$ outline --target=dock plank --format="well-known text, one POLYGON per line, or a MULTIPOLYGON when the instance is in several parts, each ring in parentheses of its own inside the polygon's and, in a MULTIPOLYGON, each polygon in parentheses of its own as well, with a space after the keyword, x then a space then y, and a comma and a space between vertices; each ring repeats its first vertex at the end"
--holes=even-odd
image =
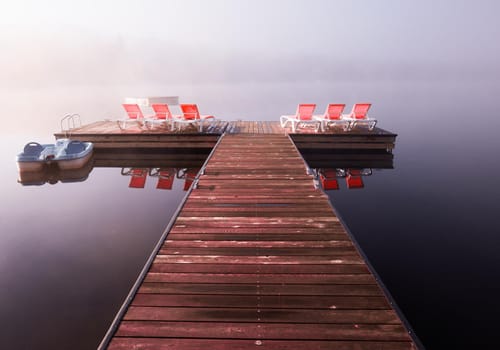
MULTIPOLYGON (((379 286, 375 284, 363 285, 358 284, 350 285, 332 284, 334 285, 323 285, 293 284, 289 285, 281 284, 258 284, 222 284, 200 283, 161 283, 145 282, 141 286, 138 292, 143 293, 177 295, 191 294, 204 295, 241 295, 262 296, 266 295, 275 296, 374 296, 383 297, 379 286)), ((206 307, 219 307, 215 304, 207 304, 206 307)), ((258 307, 257 299, 253 308, 258 307)))
POLYGON ((133 321, 160 321, 205 322, 216 322, 283 323, 291 321, 295 324, 319 323, 324 324, 347 324, 351 323, 374 324, 398 324, 399 321, 397 316, 393 310, 327 310, 316 309, 312 310, 302 309, 283 309, 279 308, 275 309, 263 308, 257 310, 254 308, 224 308, 220 307, 214 308, 181 307, 135 306, 131 306, 124 320, 133 321))
MULTIPOLYGON (((331 310, 376 310, 380 309, 384 310, 391 309, 384 297, 354 296, 285 296, 259 295, 259 306, 263 309, 303 309, 312 310, 316 309, 331 310)), ((132 303, 133 306, 152 306, 175 307, 207 307, 207 305, 216 305, 221 308, 246 308, 255 310, 255 295, 249 295, 194 295, 184 294, 180 295, 164 294, 137 294, 132 303)))
POLYGON ((255 274, 257 271, 260 275, 273 274, 289 274, 293 275, 298 274, 366 274, 370 272, 365 265, 351 265, 345 264, 339 265, 327 264, 317 265, 293 265, 265 264, 241 264, 237 266, 214 264, 205 263, 199 264, 162 263, 156 261, 150 268, 149 272, 174 273, 208 273, 231 274, 237 273, 240 274, 255 274))
POLYGON ((187 324, 183 322, 149 321, 123 321, 117 332, 117 336, 185 338, 226 339, 264 339, 264 343, 267 339, 298 340, 342 340, 375 341, 409 341, 409 337, 402 325, 388 324, 337 324, 333 326, 329 323, 324 324, 318 323, 304 324, 296 323, 291 328, 289 323, 267 324, 264 328, 260 323, 212 322, 191 322, 187 324))
POLYGON ((165 247, 172 248, 228 248, 226 247, 235 248, 291 248, 295 247, 308 248, 323 248, 346 247, 353 247, 353 244, 349 241, 336 241, 332 240, 328 241, 288 241, 284 240, 280 241, 238 241, 228 240, 224 241, 218 240, 219 241, 203 240, 167 240, 164 245, 165 247))
POLYGON ((319 350, 331 349, 340 350, 371 350, 375 349, 386 350, 407 350, 414 349, 411 342, 389 342, 365 341, 361 342, 357 341, 315 341, 293 340, 267 340, 264 342, 260 340, 220 339, 185 339, 177 338, 173 339, 165 338, 145 338, 124 337, 120 338, 116 338, 111 345, 109 349, 116 350, 132 349, 143 350, 169 350, 173 349, 194 350, 198 350, 203 348, 218 349, 254 350, 256 345, 265 346, 268 348, 276 350, 294 350, 298 349, 319 350))

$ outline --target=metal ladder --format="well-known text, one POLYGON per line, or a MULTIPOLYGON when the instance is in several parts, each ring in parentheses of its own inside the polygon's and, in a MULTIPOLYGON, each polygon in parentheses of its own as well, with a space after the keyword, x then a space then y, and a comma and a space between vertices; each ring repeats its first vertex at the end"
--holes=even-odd
POLYGON ((61 128, 61 132, 64 132, 66 138, 69 138, 71 130, 77 127, 81 127, 81 118, 79 114, 75 113, 73 114, 68 114, 63 117, 60 122, 61 128))

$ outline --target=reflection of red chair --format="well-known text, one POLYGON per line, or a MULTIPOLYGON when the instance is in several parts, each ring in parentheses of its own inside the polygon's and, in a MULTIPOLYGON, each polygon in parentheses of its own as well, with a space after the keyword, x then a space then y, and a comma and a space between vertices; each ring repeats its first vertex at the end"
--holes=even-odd
POLYGON ((359 189, 364 187, 364 185, 362 177, 362 170, 360 169, 348 169, 347 173, 346 182, 348 188, 351 189, 359 189))
POLYGON ((200 169, 201 168, 187 168, 183 169, 180 169, 177 174, 178 179, 183 179, 185 180, 184 187, 184 191, 186 191, 190 188, 198 173, 200 169))
POLYGON ((123 167, 121 173, 121 174, 127 176, 131 176, 131 178, 129 184, 129 188, 144 188, 145 186, 146 179, 148 174, 148 169, 146 168, 132 168, 126 171, 123 167))
POLYGON ((169 168, 165 169, 152 169, 149 173, 150 176, 154 177, 158 177, 158 180, 156 188, 159 189, 171 190, 172 188, 175 177, 176 171, 174 168, 169 168))
POLYGON ((324 190, 338 190, 339 188, 339 183, 337 177, 337 173, 336 169, 320 169, 319 174, 319 178, 322 186, 324 190))

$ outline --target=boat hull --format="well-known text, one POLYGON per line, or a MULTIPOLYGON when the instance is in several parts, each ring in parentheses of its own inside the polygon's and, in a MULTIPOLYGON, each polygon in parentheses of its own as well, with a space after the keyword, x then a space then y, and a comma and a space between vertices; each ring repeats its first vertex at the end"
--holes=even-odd
POLYGON ((60 169, 63 170, 72 170, 81 168, 86 165, 89 160, 90 160, 92 156, 92 152, 90 152, 84 156, 83 157, 69 160, 61 160, 55 161, 60 169))
POLYGON ((42 171, 45 167, 47 162, 43 161, 18 161, 17 164, 19 173, 20 172, 37 172, 42 171))

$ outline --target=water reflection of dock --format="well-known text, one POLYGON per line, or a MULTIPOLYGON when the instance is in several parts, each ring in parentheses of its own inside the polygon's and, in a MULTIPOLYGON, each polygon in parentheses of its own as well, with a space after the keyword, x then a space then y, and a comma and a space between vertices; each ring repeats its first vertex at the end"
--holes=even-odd
MULTIPOLYGON (((226 132, 191 189, 186 201, 172 222, 116 318, 101 346, 112 349, 139 348, 253 348, 260 345, 275 348, 414 349, 414 344, 405 326, 331 207, 327 196, 313 186, 313 176, 307 173, 305 163, 295 146, 282 130, 275 133, 254 133, 266 128, 252 124, 250 133, 226 132)), ((379 147, 390 154, 392 147, 379 147)))

